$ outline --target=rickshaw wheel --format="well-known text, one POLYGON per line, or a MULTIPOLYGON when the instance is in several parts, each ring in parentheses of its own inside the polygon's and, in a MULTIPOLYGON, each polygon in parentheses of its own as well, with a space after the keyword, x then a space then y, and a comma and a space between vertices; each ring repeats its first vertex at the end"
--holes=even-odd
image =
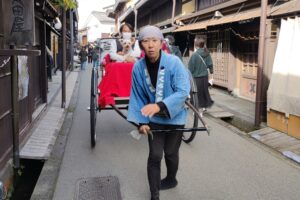
POLYGON ((91 146, 92 148, 95 146, 96 142, 96 124, 98 105, 98 99, 97 101, 98 93, 98 84, 97 73, 97 69, 95 68, 93 68, 91 78, 91 89, 90 108, 90 123, 91 141, 91 146))
MULTIPOLYGON (((186 128, 197 128, 198 126, 198 117, 191 108, 188 108, 188 114, 187 119, 186 128)), ((198 108, 198 102, 197 89, 193 78, 190 75, 191 88, 190 97, 190 101, 192 105, 196 108, 198 108)), ((194 139, 196 135, 196 131, 192 131, 194 132, 189 132, 183 133, 183 135, 182 140, 186 143, 190 143, 194 139)))

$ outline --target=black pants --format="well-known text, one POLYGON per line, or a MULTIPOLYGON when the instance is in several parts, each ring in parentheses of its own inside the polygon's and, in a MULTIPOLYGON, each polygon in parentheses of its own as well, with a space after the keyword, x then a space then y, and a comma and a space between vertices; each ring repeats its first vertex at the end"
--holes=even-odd
MULTIPOLYGON (((179 148, 181 144, 182 132, 174 132, 172 133, 153 133, 153 141, 150 136, 148 136, 149 150, 149 154, 147 166, 148 179, 150 188, 151 196, 154 197, 159 197, 160 184, 161 178, 161 163, 163 152, 165 156, 165 161, 167 169, 167 177, 171 179, 175 179, 177 173, 179 161, 179 148)), ((183 125, 162 125, 150 123, 151 130, 160 129, 168 129, 183 128, 183 125)))
POLYGON ((88 56, 88 63, 92 63, 92 56, 88 56))
POLYGON ((195 81, 197 86, 198 104, 198 108, 206 108, 211 107, 214 102, 213 101, 211 98, 208 88, 209 87, 208 82, 208 76, 203 76, 205 77, 198 77, 194 78, 195 81))
POLYGON ((48 79, 52 79, 52 65, 48 65, 47 68, 47 75, 48 79))

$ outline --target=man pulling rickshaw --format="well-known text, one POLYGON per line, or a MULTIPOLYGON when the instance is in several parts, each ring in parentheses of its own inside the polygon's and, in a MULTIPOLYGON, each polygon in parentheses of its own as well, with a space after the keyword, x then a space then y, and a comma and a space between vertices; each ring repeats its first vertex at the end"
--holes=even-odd
MULTIPOLYGON (((159 28, 152 26, 147 26, 141 30, 138 39, 139 48, 144 51, 144 56, 135 62, 133 67, 125 63, 118 66, 118 64, 109 64, 108 69, 109 72, 103 78, 100 84, 100 100, 102 91, 113 82, 118 83, 115 79, 122 77, 121 79, 130 77, 130 81, 124 81, 116 87, 112 87, 113 92, 108 94, 108 100, 104 105, 97 106, 97 92, 92 89, 91 103, 91 130, 92 146, 95 146, 95 112, 108 109, 107 106, 111 106, 117 113, 136 127, 140 133, 148 136, 149 152, 147 167, 148 179, 151 195, 151 200, 159 200, 159 191, 176 187, 177 183, 176 177, 179 161, 179 150, 183 136, 183 132, 192 132, 193 135, 197 131, 207 131, 207 126, 203 123, 204 127, 197 127, 198 123, 198 119, 202 120, 197 110, 194 106, 197 101, 193 100, 193 105, 189 102, 190 98, 196 98, 196 91, 190 88, 193 80, 190 76, 187 69, 178 57, 167 53, 162 50, 164 38, 159 28), (167 176, 161 180, 161 161, 164 153, 167 169, 167 176), (190 109, 194 113, 191 114, 193 122, 192 128, 185 128, 187 121, 187 116, 190 109), (120 97, 123 103, 128 104, 127 106, 119 107, 120 97), (129 110, 127 116, 121 112, 121 109, 129 110), (124 73, 120 76, 116 74, 122 69, 124 73), (125 86, 129 88, 121 91, 119 89, 125 86), (125 68, 130 69, 129 73, 125 74, 125 68), (111 77, 110 81, 105 81, 110 75, 111 77), (129 97, 126 103, 126 96, 129 97)), ((97 81, 93 81, 93 72, 92 74, 92 88, 94 88, 97 81)))

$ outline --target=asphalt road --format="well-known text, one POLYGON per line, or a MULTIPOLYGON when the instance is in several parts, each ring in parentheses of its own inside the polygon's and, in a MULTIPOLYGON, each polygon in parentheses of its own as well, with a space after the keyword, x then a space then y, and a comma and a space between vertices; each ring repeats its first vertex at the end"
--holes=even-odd
MULTIPOLYGON (((180 154, 180 164, 178 174, 179 185, 174 189, 161 192, 161 200, 298 200, 300 196, 300 168, 253 141, 237 134, 213 120, 206 118, 207 122, 212 129, 210 137, 205 134, 199 134, 190 145, 182 144, 180 154)), ((97 115, 97 143, 94 149, 90 149, 89 120, 89 113, 85 109, 89 105, 90 77, 90 69, 80 73, 80 82, 77 105, 71 130, 65 152, 54 196, 54 200, 65 200, 74 199, 76 182, 81 178, 90 177, 117 176, 120 182, 122 198, 126 200, 150 200, 146 169, 146 163, 148 151, 148 145, 145 137, 138 141, 132 138, 128 133, 135 128, 128 123, 113 111, 103 111, 97 115)), ((165 174, 165 165, 162 161, 162 178, 165 174)))

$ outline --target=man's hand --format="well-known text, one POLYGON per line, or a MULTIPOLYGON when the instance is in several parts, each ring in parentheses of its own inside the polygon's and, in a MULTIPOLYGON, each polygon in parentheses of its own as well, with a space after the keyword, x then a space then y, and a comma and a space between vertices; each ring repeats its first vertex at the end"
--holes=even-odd
POLYGON ((119 55, 122 55, 123 57, 124 53, 125 52, 120 51, 116 53, 119 55))
POLYGON ((156 104, 149 104, 145 106, 141 109, 142 116, 143 114, 146 117, 150 117, 150 118, 154 116, 154 115, 160 111, 160 107, 156 104))
POLYGON ((149 133, 150 129, 149 125, 142 125, 141 127, 140 125, 139 131, 142 135, 143 134, 147 135, 149 133))

